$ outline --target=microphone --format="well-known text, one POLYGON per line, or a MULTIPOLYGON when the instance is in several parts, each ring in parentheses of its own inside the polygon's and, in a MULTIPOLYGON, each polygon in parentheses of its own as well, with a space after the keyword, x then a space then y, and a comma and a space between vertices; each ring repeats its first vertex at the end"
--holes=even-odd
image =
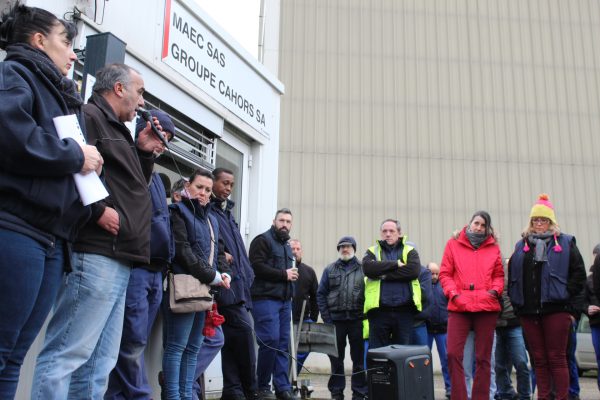
POLYGON ((163 144, 167 149, 169 148, 167 139, 163 135, 158 129, 154 123, 152 117, 152 116, 149 111, 141 107, 136 108, 136 113, 140 116, 146 121, 149 122, 153 132, 155 135, 163 144))

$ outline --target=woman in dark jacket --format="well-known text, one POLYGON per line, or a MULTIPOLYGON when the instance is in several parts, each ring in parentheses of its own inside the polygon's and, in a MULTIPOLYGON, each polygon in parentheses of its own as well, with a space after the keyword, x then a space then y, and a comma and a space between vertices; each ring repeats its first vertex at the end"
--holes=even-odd
POLYGON ((509 262, 509 296, 516 312, 519 317, 535 368, 538 388, 538 399, 543 400, 550 398, 553 386, 557 400, 566 400, 568 395, 569 377, 566 352, 569 334, 574 317, 574 297, 584 289, 586 275, 583 260, 573 236, 562 233, 556 221, 553 205, 546 194, 541 194, 531 210, 529 222, 516 246, 509 262))
MULTIPOLYGON (((213 175, 203 170, 196 170, 185 185, 181 202, 170 206, 171 223, 176 247, 173 268, 174 273, 190 274, 203 283, 228 288, 231 279, 228 274, 218 272, 217 265, 226 265, 223 260, 218 261, 218 224, 216 219, 210 212, 210 199, 213 183, 213 175)), ((165 399, 192 399, 192 388, 195 375, 197 356, 203 340, 202 333, 206 312, 174 313, 169 309, 169 294, 164 294, 163 301, 165 339, 163 361, 163 370, 165 382, 165 399)))
POLYGON ((17 387, 20 368, 26 353, 41 328, 52 306, 61 283, 68 243, 73 240, 78 229, 89 217, 89 209, 83 206, 73 182, 72 173, 90 173, 101 166, 102 159, 95 147, 79 144, 73 139, 59 139, 53 121, 54 117, 74 114, 79 118, 82 103, 75 84, 65 76, 77 58, 72 49, 72 41, 76 34, 75 25, 61 20, 46 10, 22 5, 18 3, 0 17, 0 48, 6 50, 6 59, 0 66, 0 181, 0 273, 4 277, 0 281, 0 399, 13 399, 17 387))
POLYGON ((454 235, 447 243, 441 264, 439 277, 444 293, 448 299, 447 356, 451 382, 451 399, 468 399, 463 364, 464 349, 468 334, 472 329, 475 333, 475 352, 476 368, 472 390, 472 400, 488 400, 489 394, 491 371, 491 354, 497 317, 501 308, 499 300, 504 287, 504 274, 500 249, 491 222, 491 216, 485 211, 478 211, 472 217, 468 225, 454 235))

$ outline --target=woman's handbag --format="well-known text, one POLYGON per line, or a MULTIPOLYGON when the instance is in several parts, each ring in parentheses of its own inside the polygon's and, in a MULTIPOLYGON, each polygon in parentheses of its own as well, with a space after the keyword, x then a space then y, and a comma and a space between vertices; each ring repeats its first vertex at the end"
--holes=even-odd
POLYGON ((187 274, 174 274, 169 271, 169 302, 170 310, 175 313, 189 313, 201 311, 206 311, 212 309, 213 299, 210 290, 210 286, 202 283, 197 279, 191 275, 187 274))
MULTIPOLYGON (((175 274, 169 271, 168 275, 169 295, 169 304, 170 310, 174 313, 188 313, 212 310, 213 298, 210 292, 210 286, 201 282, 193 276, 188 274, 175 274)), ((211 238, 211 245, 208 263, 212 266, 214 257, 214 233, 209 219, 208 222, 211 238)))

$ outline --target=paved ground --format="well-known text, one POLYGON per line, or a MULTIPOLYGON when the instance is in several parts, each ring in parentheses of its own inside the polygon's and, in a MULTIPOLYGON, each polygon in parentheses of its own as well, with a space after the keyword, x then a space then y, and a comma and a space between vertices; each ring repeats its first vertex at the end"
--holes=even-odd
MULTIPOLYGON (((580 396, 581 400, 596 400, 600 399, 600 393, 598 390, 596 376, 594 372, 590 372, 580 379, 580 385, 581 389, 580 396)), ((316 399, 330 399, 330 395, 327 388, 328 375, 316 374, 302 374, 299 379, 310 379, 314 389, 311 398, 316 399)), ((440 400, 444 399, 444 385, 440 374, 434 374, 434 391, 436 400, 440 400)), ((345 392, 345 399, 350 400, 351 398, 351 392, 349 388, 350 381, 347 377, 347 388, 345 392)), ((375 400, 395 400, 393 399, 372 399, 375 400)), ((404 400, 413 400, 411 399, 401 399, 404 400)))

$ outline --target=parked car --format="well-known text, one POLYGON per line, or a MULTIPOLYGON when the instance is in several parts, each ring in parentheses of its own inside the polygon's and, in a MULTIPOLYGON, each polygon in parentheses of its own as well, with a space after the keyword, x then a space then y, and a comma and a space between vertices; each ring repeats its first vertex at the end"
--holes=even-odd
POLYGON ((579 377, 585 372, 594 369, 598 369, 595 353, 592 342, 591 333, 588 317, 584 314, 580 320, 577 332, 577 344, 575 357, 578 369, 579 377))

